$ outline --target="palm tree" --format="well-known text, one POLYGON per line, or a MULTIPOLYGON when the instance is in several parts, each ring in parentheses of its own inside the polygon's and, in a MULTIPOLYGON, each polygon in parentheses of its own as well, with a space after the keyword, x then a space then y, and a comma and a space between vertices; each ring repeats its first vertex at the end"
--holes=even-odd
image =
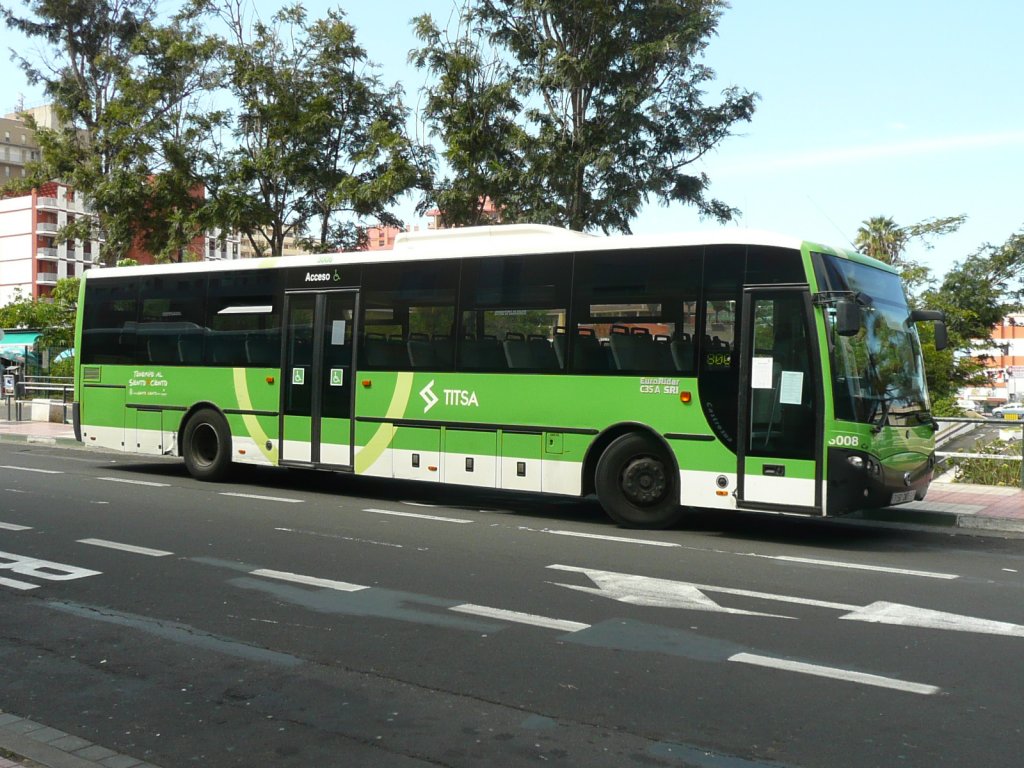
POLYGON ((909 239, 906 229, 897 225, 891 217, 876 216, 864 221, 855 236, 854 245, 859 251, 889 264, 898 265, 902 262, 902 256, 909 239))

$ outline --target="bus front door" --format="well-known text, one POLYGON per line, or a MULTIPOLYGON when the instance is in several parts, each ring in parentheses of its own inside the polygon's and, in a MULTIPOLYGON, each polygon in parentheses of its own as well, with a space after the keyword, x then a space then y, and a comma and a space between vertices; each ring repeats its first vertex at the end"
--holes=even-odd
POLYGON ((812 343, 812 307, 806 286, 772 287, 746 289, 742 316, 740 387, 737 448, 738 454, 737 505, 743 508, 822 515, 822 392, 818 346, 812 343))
POLYGON ((286 327, 286 345, 282 368, 282 418, 280 463, 284 465, 321 466, 343 469, 352 469, 352 452, 353 344, 357 297, 357 291, 286 293, 285 307, 286 327))

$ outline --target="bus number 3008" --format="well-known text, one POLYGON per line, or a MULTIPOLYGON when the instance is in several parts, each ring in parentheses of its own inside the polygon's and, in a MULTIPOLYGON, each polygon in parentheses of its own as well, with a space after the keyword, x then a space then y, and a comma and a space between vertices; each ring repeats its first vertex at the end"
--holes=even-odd
POLYGON ((859 436, 853 435, 839 435, 831 438, 829 441, 829 446, 850 447, 858 447, 860 443, 859 436))

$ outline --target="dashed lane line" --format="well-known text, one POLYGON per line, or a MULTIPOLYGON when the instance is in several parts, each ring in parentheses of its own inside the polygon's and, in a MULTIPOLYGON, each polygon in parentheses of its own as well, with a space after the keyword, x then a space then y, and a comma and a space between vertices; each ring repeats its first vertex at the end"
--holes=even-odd
POLYGON ((318 587, 347 592, 361 591, 370 588, 366 586, 298 574, 268 569, 258 569, 250 572, 251 575, 258 576, 318 587))
POLYGON ((163 483, 159 482, 138 480, 114 477, 105 476, 94 478, 100 480, 119 483, 145 486, 156 487, 169 487, 170 483, 163 483))
POLYGON ((584 623, 547 617, 520 612, 471 604, 463 604, 451 607, 450 611, 513 622, 562 631, 568 633, 589 629, 591 625, 584 623))
POLYGON ((0 522, 0 529, 12 531, 20 531, 33 530, 30 526, 19 525, 17 524, 0 522))
POLYGON ((439 516, 374 508, 369 508, 362 510, 365 512, 382 515, 421 519, 439 522, 443 522, 459 524, 470 524, 477 521, 467 519, 439 516))
POLYGON ((268 501, 287 503, 304 503, 303 499, 252 494, 233 492, 222 492, 218 495, 268 501))
POLYGON ((678 543, 636 538, 586 533, 581 532, 564 530, 543 529, 538 532, 556 535, 606 541, 617 543, 623 543, 672 548, 678 548, 682 546, 678 543))
POLYGON ((154 557, 163 557, 173 555, 173 552, 149 548, 125 543, 93 538, 77 540, 78 543, 122 551, 130 553, 154 557))
POLYGON ((739 653, 729 657, 729 661, 809 675, 924 695, 933 695, 942 691, 940 687, 871 674, 778 658, 747 653, 739 653))
POLYGON ((63 474, 63 471, 34 468, 10 465, 0 465, 0 468, 13 470, 46 474, 63 474))

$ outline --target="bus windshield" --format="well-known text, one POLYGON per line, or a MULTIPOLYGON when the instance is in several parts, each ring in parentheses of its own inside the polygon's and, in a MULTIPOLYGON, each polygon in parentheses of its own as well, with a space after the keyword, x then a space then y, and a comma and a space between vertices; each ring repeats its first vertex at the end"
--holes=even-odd
POLYGON ((919 340, 899 277, 893 273, 829 255, 822 255, 816 264, 820 284, 825 291, 849 292, 856 296, 861 309, 861 328, 855 336, 843 337, 833 334, 832 357, 833 394, 836 418, 871 424, 878 430, 887 425, 910 426, 930 422, 930 407, 919 340))

